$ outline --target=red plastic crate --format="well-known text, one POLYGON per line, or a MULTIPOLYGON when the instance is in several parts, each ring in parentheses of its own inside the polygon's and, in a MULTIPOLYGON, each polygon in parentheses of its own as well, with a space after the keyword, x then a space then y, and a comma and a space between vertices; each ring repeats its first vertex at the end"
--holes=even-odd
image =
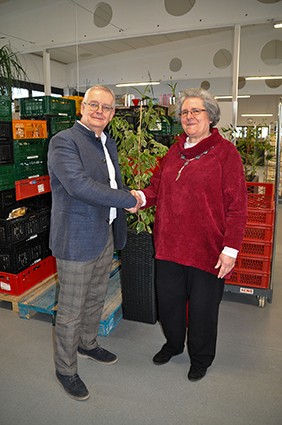
POLYGON ((247 241, 244 240, 241 247, 240 252, 241 254, 253 257, 264 258, 266 258, 271 259, 272 253, 272 243, 263 242, 259 242, 247 241))
POLYGON ((251 224, 254 225, 270 225, 272 226, 274 222, 274 209, 268 210, 248 208, 247 215, 247 225, 251 224))
POLYGON ((3 293, 13 295, 19 295, 23 293, 27 290, 31 288, 45 279, 49 276, 53 275, 57 271, 56 266, 56 262, 55 257, 49 256, 32 266, 17 274, 13 274, 4 272, 0 272, 0 293, 3 293))
POLYGON ((274 184, 272 183, 250 182, 247 182, 248 200, 248 207, 258 209, 273 209, 274 205, 274 184))
POLYGON ((238 270, 235 269, 232 274, 231 277, 225 280, 225 284, 236 285, 241 286, 261 288, 265 289, 269 288, 270 280, 270 274, 264 273, 260 273, 249 271, 250 272, 238 270))
POLYGON ((50 179, 48 175, 44 175, 46 176, 41 176, 33 178, 27 179, 19 180, 15 182, 16 196, 16 200, 26 199, 27 198, 39 195, 44 194, 51 191, 50 183, 50 179))
POLYGON ((257 241, 272 242, 273 238, 273 233, 274 231, 272 226, 249 225, 246 225, 244 236, 244 241, 257 241))
POLYGON ((251 272, 256 272, 269 274, 270 273, 271 265, 271 259, 265 258, 258 258, 245 255, 240 254, 239 252, 235 265, 237 270, 251 272))

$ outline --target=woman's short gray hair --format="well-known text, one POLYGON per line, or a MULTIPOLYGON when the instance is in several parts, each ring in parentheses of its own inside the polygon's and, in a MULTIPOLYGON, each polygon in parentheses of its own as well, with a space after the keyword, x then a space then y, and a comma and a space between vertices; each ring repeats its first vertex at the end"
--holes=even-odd
POLYGON ((217 101, 215 99, 209 92, 201 88, 191 88, 182 91, 178 99, 178 112, 180 113, 182 109, 182 105, 187 98, 199 98, 203 100, 204 107, 207 111, 209 118, 211 122, 211 127, 214 127, 218 122, 220 118, 220 108, 217 101))

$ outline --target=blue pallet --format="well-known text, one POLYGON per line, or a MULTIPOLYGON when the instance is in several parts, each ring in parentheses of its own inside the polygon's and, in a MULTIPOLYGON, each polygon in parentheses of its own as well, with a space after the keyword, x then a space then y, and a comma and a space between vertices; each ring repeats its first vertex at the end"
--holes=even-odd
MULTIPOLYGON (((34 313, 42 313, 51 315, 54 322, 56 316, 59 285, 57 275, 54 275, 53 277, 47 280, 45 284, 36 290, 36 289, 26 297, 22 298, 18 305, 19 316, 24 319, 29 319, 34 313)), ((101 336, 107 336, 117 325, 122 318, 121 296, 120 277, 119 266, 120 268, 120 261, 114 258, 112 268, 108 290, 102 315, 100 323, 98 335, 101 336)))

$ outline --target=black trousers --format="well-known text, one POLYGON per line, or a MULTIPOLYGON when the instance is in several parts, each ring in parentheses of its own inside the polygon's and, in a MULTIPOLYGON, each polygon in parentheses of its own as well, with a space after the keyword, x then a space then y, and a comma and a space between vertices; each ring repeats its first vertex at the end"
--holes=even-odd
POLYGON ((156 260, 156 275, 159 319, 166 339, 165 348, 173 354, 177 354, 183 352, 187 333, 187 347, 190 358, 191 364, 196 367, 209 367, 214 359, 216 351, 219 306, 222 299, 224 288, 224 279, 219 279, 214 275, 196 268, 162 260, 156 260), (188 300, 188 328, 186 325, 186 306, 188 300))

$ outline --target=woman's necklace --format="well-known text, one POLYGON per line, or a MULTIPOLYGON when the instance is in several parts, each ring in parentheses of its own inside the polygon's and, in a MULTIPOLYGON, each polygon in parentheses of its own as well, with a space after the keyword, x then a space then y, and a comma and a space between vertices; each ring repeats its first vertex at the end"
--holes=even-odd
POLYGON ((194 160, 198 160, 203 156, 207 154, 208 154, 209 151, 215 147, 213 146, 210 147, 210 148, 198 155, 190 159, 185 159, 187 158, 183 155, 181 155, 181 158, 186 160, 184 164, 180 169, 178 172, 176 179, 176 182, 179 179, 183 170, 190 162, 194 160))

